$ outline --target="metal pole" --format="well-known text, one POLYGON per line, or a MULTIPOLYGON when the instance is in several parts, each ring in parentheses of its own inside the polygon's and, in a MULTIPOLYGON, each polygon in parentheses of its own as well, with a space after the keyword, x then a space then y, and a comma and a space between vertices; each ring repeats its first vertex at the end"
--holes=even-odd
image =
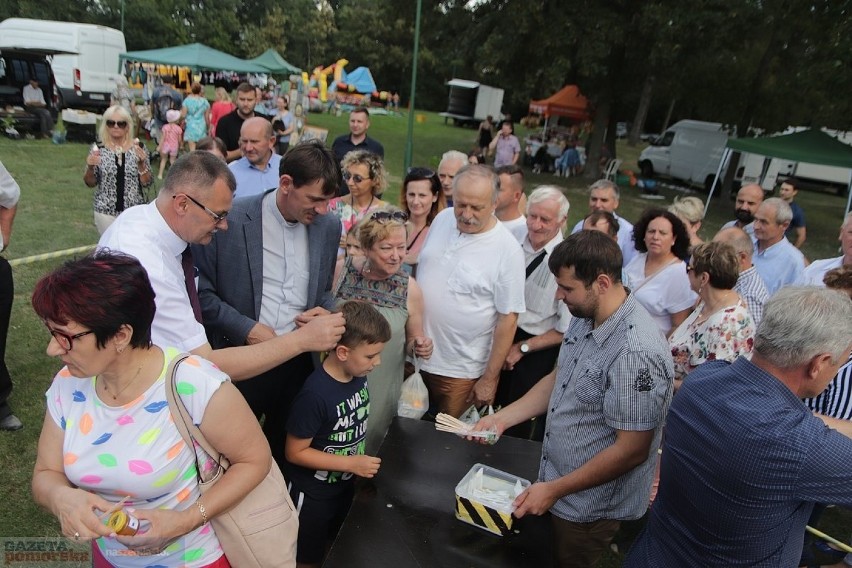
POLYGON ((411 89, 409 101, 409 108, 408 125, 406 145, 404 157, 404 169, 406 172, 412 163, 413 155, 413 135, 416 87, 419 47, 420 24, 422 0, 417 0, 417 7, 414 36, 414 46, 412 62, 412 70, 411 89))
POLYGON ((122 33, 124 33, 124 26, 125 6, 125 0, 121 0, 121 24, 120 28, 122 33))

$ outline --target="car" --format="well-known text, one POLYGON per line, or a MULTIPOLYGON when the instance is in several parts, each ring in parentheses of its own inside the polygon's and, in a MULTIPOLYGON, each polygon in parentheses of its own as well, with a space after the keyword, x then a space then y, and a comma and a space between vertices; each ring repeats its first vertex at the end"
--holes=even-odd
POLYGON ((47 55, 44 51, 0 46, 0 122, 11 125, 17 131, 38 132, 40 127, 39 117, 26 110, 23 101, 22 88, 29 83, 31 77, 35 77, 38 81, 48 108, 55 120, 58 113, 58 96, 53 72, 47 55))
POLYGON ((618 122, 616 125, 616 137, 620 139, 627 137, 628 133, 628 127, 626 122, 618 122))

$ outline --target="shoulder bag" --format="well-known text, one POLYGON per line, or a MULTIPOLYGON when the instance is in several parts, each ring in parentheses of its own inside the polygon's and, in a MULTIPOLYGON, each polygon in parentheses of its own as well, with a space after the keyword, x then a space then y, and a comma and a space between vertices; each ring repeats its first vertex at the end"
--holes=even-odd
MULTIPOLYGON (((296 566, 295 554, 298 531, 298 516, 287 489, 286 482, 277 464, 273 460, 269 473, 253 490, 231 509, 210 519, 221 546, 230 564, 235 568, 288 568, 296 566)), ((184 353, 171 360, 166 376, 166 392, 169 408, 175 424, 189 448, 194 449, 196 444, 202 448, 218 466, 205 480, 196 454, 196 473, 201 494, 205 493, 226 474, 230 465, 227 458, 210 445, 192 419, 176 388, 176 373, 179 363, 191 355, 184 353)))

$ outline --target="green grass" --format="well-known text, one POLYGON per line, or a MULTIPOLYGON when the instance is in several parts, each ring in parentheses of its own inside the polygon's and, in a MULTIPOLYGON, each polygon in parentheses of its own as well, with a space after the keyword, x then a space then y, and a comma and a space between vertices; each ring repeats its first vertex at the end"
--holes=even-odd
MULTIPOLYGON (((48 335, 29 307, 29 296, 36 280, 60 263, 62 258, 14 267, 15 297, 6 358, 15 384, 15 390, 10 401, 16 413, 25 422, 25 429, 16 433, 0 433, 0 487, 4 487, 0 512, 0 536, 50 536, 58 534, 58 521, 35 506, 31 498, 29 485, 44 408, 43 396, 60 364, 44 354, 48 335)), ((5 254, 10 259, 97 243, 97 234, 92 223, 92 190, 83 185, 82 176, 88 145, 71 143, 57 146, 47 141, 26 140, 16 141, 0 138, 0 158, 22 187, 22 195, 10 249, 5 254)), ((800 192, 798 199, 808 216, 808 241, 803 249, 809 258, 836 256, 838 228, 842 219, 845 199, 822 193, 800 192)), ((442 117, 432 113, 423 113, 427 119, 422 123, 414 123, 413 165, 437 168, 441 154, 451 148, 466 152, 473 147, 476 131, 445 125, 442 117)), ((386 195, 391 202, 397 202, 402 178, 407 124, 407 117, 373 116, 370 134, 384 145, 391 183, 386 195)), ((569 215, 570 226, 583 217, 587 210, 586 181, 583 177, 557 178, 547 174, 535 175, 528 172, 527 191, 541 184, 553 184, 563 187, 572 205, 569 215)), ((665 188, 660 191, 666 200, 648 201, 640 198, 638 188, 623 188, 619 214, 634 220, 647 206, 666 206, 678 192, 665 188)), ((710 238, 720 225, 732 218, 733 204, 728 198, 713 199, 702 233, 704 238, 710 238)), ((822 527, 831 534, 845 540, 852 531, 852 514, 832 509, 822 527)), ((340 117, 310 114, 309 124, 329 129, 329 140, 348 131, 347 114, 340 117)), ((640 149, 620 144, 617 150, 625 169, 634 168, 640 149)), ((610 555, 603 565, 616 566, 619 561, 610 555)), ((517 134, 522 138, 528 133, 520 127, 517 134)))

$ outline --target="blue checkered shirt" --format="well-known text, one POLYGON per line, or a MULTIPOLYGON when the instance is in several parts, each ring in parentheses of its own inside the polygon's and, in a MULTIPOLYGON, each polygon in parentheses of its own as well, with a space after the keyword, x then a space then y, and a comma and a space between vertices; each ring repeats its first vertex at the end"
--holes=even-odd
POLYGON ((550 398, 538 480, 549 481, 570 474, 614 443, 618 431, 655 431, 648 457, 643 463, 615 479, 561 498, 551 509, 552 514, 572 522, 590 522, 602 519, 627 520, 641 517, 647 508, 663 423, 672 397, 673 364, 668 344, 653 319, 631 294, 616 312, 595 330, 591 319, 574 318, 565 334, 558 361, 556 381, 550 398))

